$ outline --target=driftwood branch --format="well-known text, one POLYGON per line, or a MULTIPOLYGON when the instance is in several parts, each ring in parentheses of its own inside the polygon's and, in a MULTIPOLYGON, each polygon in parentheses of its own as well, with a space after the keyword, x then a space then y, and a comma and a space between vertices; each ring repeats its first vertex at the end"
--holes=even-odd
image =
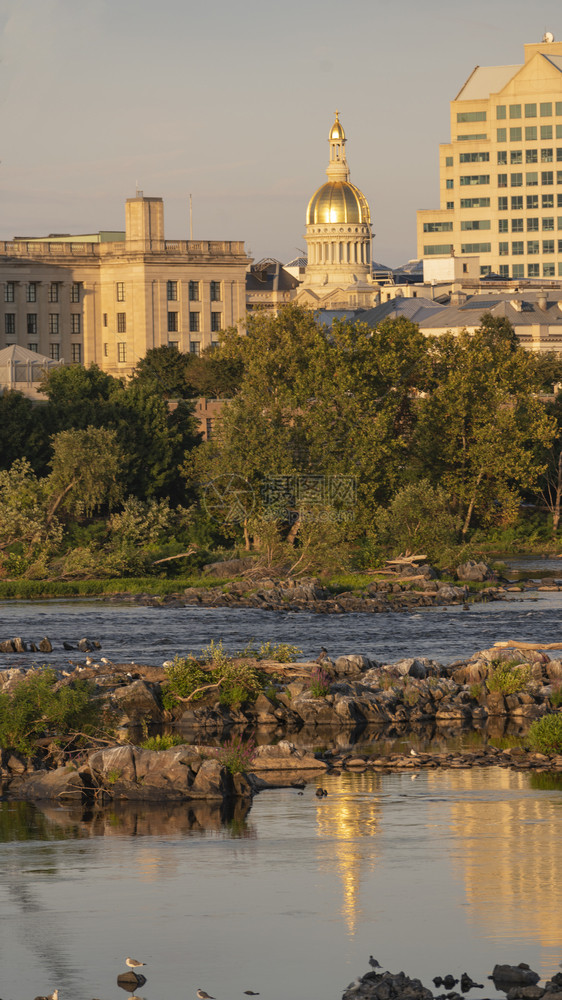
POLYGON ((192 547, 186 552, 175 555, 170 556, 156 560, 152 564, 153 566, 170 561, 190 556, 196 552, 196 548, 192 547))
POLYGON ((222 679, 218 682, 213 684, 205 685, 195 689, 189 696, 183 697, 176 695, 177 700, 183 703, 187 703, 191 701, 196 694, 206 691, 211 689, 221 687, 222 679))

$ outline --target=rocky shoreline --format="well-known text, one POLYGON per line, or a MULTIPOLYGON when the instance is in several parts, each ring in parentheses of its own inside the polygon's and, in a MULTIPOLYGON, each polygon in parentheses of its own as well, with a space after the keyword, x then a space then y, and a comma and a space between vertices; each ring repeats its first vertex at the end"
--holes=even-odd
MULTIPOLYGON (((464 971, 458 978, 450 974, 443 976, 436 976, 433 981, 437 990, 443 986, 446 992, 434 992, 423 985, 420 979, 407 976, 404 972, 394 973, 386 971, 377 971, 378 962, 371 958, 370 963, 376 967, 355 980, 343 993, 342 1000, 461 1000, 461 996, 473 990, 485 990, 484 985, 476 982, 464 971), (460 982, 461 992, 456 992, 454 988, 460 982)), ((518 965, 496 964, 491 975, 486 977, 493 982, 495 989, 506 993, 508 1000, 541 1000, 546 997, 550 1000, 562 1000, 562 973, 556 973, 543 987, 539 986, 540 976, 525 963, 518 965)), ((485 994, 478 993, 478 997, 485 1000, 485 994)))

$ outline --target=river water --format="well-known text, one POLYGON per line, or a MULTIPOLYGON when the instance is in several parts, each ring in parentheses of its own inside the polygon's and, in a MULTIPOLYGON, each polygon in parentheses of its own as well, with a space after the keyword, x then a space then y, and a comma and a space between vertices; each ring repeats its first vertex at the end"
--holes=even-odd
MULTIPOLYGON (((259 794, 246 816, 240 809, 226 821, 205 803, 193 808, 115 808, 91 817, 52 807, 44 811, 22 803, 0 802, 0 996, 5 1000, 29 1000, 58 986, 62 1000, 119 997, 116 979, 128 954, 146 962, 147 984, 137 992, 147 1000, 193 1000, 199 986, 220 1000, 244 1000, 244 990, 256 990, 264 1000, 334 1000, 357 974, 367 971, 370 953, 386 968, 420 976, 429 987, 434 975, 466 971, 486 987, 483 996, 497 996, 485 977, 496 962, 527 962, 544 976, 554 974, 562 960, 562 881, 559 876, 562 829, 562 792, 559 779, 493 769, 377 775, 371 774, 322 777, 329 796, 319 800, 310 785, 301 797, 293 788, 259 794)), ((2 655, 0 667, 86 658, 61 649, 62 639, 98 638, 108 659, 156 664, 221 638, 231 652, 252 640, 294 643, 311 657, 324 645, 332 655, 354 651, 387 661, 410 655, 428 655, 447 662, 508 638, 547 642, 560 640, 561 593, 534 592, 506 602, 388 614, 331 616, 223 609, 148 607, 92 601, 3 602, 0 606, 0 639, 18 635, 37 641, 47 633, 56 646, 53 655, 2 655)))

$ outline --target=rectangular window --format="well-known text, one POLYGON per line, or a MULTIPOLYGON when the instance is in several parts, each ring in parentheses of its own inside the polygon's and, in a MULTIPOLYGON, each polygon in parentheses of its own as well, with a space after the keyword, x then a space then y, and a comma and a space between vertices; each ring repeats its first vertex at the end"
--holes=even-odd
POLYGON ((206 439, 211 440, 213 436, 213 426, 214 422, 213 418, 206 418, 206 439))
POLYGON ((484 253, 491 252, 491 243, 477 243, 475 244, 461 244, 461 253, 475 254, 480 253, 484 253))
POLYGON ((531 171, 526 173, 526 186, 538 186, 538 171, 531 171))
MULTIPOLYGON (((460 208, 485 208, 490 207, 490 197, 484 197, 480 198, 465 198, 461 199, 460 204, 460 208)), ((507 208, 507 204, 505 207, 507 208)))
POLYGON ((539 228, 539 218, 537 217, 527 218, 527 232, 538 232, 539 228))
POLYGON ((537 126, 525 126, 525 141, 535 141, 537 138, 537 126))
POLYGON ((49 334, 55 334, 55 335, 59 333, 59 314, 57 313, 55 314, 49 314, 49 334))
POLYGON ((522 127, 511 127, 510 130, 510 142, 518 142, 522 141, 522 127))
POLYGON ((499 265, 499 273, 500 277, 508 279, 509 277, 509 265, 507 265, 501 264, 503 265, 499 265))
POLYGON ((189 281, 189 301, 199 301, 200 297, 200 283, 197 281, 189 281))
POLYGON ((510 178, 511 187, 518 187, 523 185, 523 175, 520 171, 515 173, 511 173, 510 178))
POLYGON ((487 141, 487 134, 464 134, 462 135, 457 135, 457 141, 487 141))
POLYGON ((80 297, 81 285, 78 281, 71 284, 70 293, 70 299, 71 303, 76 303, 80 302, 80 297))
POLYGON ((57 361, 60 360, 60 345, 57 341, 49 344, 49 357, 53 360, 57 361))
POLYGON ((200 341, 190 341, 190 346, 189 344, 190 352, 190 353, 199 356, 200 354, 200 341))
POLYGON ((508 185, 508 176, 505 172, 501 174, 498 174, 497 179, 497 183, 499 188, 506 188, 508 185))
POLYGON ((460 177, 460 182, 461 186, 474 185, 487 184, 491 181, 489 175, 464 175, 460 177))
POLYGON ((221 312, 211 312, 211 332, 219 332, 222 328, 222 316, 221 312))
MULTIPOLYGON (((489 156, 489 152, 471 152, 469 153, 461 153, 459 159, 460 163, 471 162, 488 162, 490 157, 489 156)), ((451 163, 446 165, 453 165, 451 156, 451 163)))
MULTIPOLYGON (((453 158, 452 156, 448 156, 446 157, 445 166, 448 167, 452 167, 453 165, 453 158)), ((461 154, 461 162, 462 160, 462 156, 465 154, 461 154)))
POLYGON ((486 121, 486 111, 474 111, 470 112, 457 112, 457 122, 465 122, 482 121, 486 121))
POLYGON ((526 200, 526 204, 527 210, 533 210, 538 209, 539 202, 538 195, 527 195, 526 200))
POLYGON ((555 112, 556 116, 562 116, 562 101, 560 102, 556 102, 555 105, 555 112))
POLYGON ((480 266, 480 275, 482 276, 487 275, 491 273, 491 267, 490 265, 486 265, 484 266, 480 266))
POLYGON ((512 219, 512 224, 511 226, 512 232, 523 232, 523 223, 524 221, 521 217, 516 219, 512 219))
POLYGON ((511 150, 510 155, 510 162, 513 166, 513 164, 522 164, 522 150, 511 150))
POLYGON ((527 242, 527 254, 532 255, 539 254, 539 240, 531 240, 527 242))
POLYGON ((504 233, 508 232, 508 219, 503 219, 498 221, 498 232, 500 233, 504 233))
POLYGON ((524 278, 524 264, 513 264, 512 267, 512 275, 513 279, 520 279, 524 278))
POLYGON ((559 254, 562 253, 562 240, 558 240, 558 252, 559 254))
POLYGON ((553 171, 541 171, 541 181, 542 185, 547 186, 551 186, 554 182, 554 176, 553 171))
POLYGON ((107 327, 108 325, 108 315, 107 313, 103 313, 103 327, 107 327))
POLYGON ((178 324, 178 312, 174 311, 172 312, 168 311, 168 332, 178 332, 179 327, 178 324))
POLYGON ((5 335, 15 335, 16 331, 16 313, 5 313, 5 335))
POLYGON ((512 255, 523 255, 524 251, 524 245, 523 241, 513 241, 512 244, 512 255))
POLYGON ((549 162, 553 162, 553 148, 542 148, 541 151, 541 162, 545 163, 549 162))
POLYGON ((499 242, 499 255, 501 256, 505 256, 509 254, 509 246, 508 242, 499 242))
POLYGON ((554 231, 555 226, 554 225, 554 217, 544 217, 542 221, 542 231, 554 231))
POLYGON ((538 151, 535 149, 526 149, 526 163, 531 164, 538 162, 538 151))
POLYGON ((519 196, 511 196, 511 211, 519 211, 523 209, 523 196, 517 195, 519 196))
POLYGON ((491 228, 491 224, 490 220, 468 220, 466 221, 461 221, 461 230, 488 230, 491 228))
POLYGON ((126 333, 126 313, 120 312, 117 315, 117 333, 126 333))
POLYGON ((27 335, 37 335, 37 314, 27 314, 27 335))
POLYGON ((71 357, 73 363, 81 363, 82 359, 82 352, 80 343, 71 343, 71 357))
POLYGON ((530 278, 539 277, 540 269, 539 263, 527 264, 527 276, 530 278))
POLYGON ((173 281, 169 280, 167 283, 167 301, 177 301, 178 297, 178 291, 177 287, 178 285, 177 281, 173 281))
POLYGON ((541 205, 543 209, 550 209, 554 207, 554 194, 542 194, 541 205))
POLYGON ((507 165, 507 150, 497 151, 497 165, 507 165))
POLYGON ((26 285, 26 302, 35 302, 37 299, 37 285, 35 282, 31 282, 26 285))
POLYGON ((116 282, 116 299, 119 303, 125 301, 125 286, 124 282, 116 282))
POLYGON ((453 210, 454 208, 454 202, 451 201, 446 203, 446 209, 449 210, 453 210))
POLYGON ((543 277, 555 277, 555 267, 554 263, 544 264, 543 265, 543 277))
POLYGON ((189 326, 190 332, 199 332, 200 328, 200 313, 192 311, 189 315, 189 326))
POLYGON ((542 250, 543 254, 554 254, 554 240, 552 239, 542 240, 542 250))
POLYGON ((514 104, 509 106, 509 119, 517 119, 521 118, 521 104, 514 104))
POLYGON ((127 347, 126 343, 120 342, 117 345, 117 358, 118 362, 126 362, 127 352, 127 347))
POLYGON ((505 195, 498 198, 498 211, 508 211, 508 199, 505 195))
POLYGON ((562 139, 562 125, 556 125, 555 133, 556 139, 562 139))
POLYGON ((168 342, 168 346, 173 349, 178 350, 179 348, 179 342, 177 341, 169 340, 168 342))
POLYGON ((221 293, 221 282, 217 281, 210 281, 210 301, 221 301, 222 296, 221 293))
POLYGON ((74 314, 74 312, 71 316, 71 334, 81 334, 81 318, 80 314, 74 314))
POLYGON ((37 353, 38 351, 38 346, 36 342, 32 343, 28 343, 27 345, 27 349, 32 352, 37 353))
POLYGON ((15 298, 15 282, 9 281, 5 283, 4 292, 4 302, 14 302, 15 298))
POLYGON ((108 343, 106 342, 104 342, 103 347, 103 353, 104 357, 108 357, 108 343))
POLYGON ((524 110, 525 118, 533 118, 537 116, 537 108, 536 103, 526 103, 524 106, 524 110))
POLYGON ((557 162, 562 162, 562 148, 558 147, 556 150, 556 158, 557 162))
POLYGON ((446 245, 428 245, 424 246, 424 256, 435 255, 448 255, 452 253, 453 247, 450 243, 446 245))
POLYGON ((454 185, 454 183, 453 179, 446 179, 446 189, 451 190, 449 189, 453 189, 454 185))
POLYGON ((551 140, 553 137, 553 130, 552 125, 540 125, 540 136, 541 140, 551 140))
POLYGON ((452 231, 453 227, 453 222, 430 222, 428 223, 424 223, 423 229, 424 233, 445 232, 452 231))
POLYGON ((51 282, 49 288, 48 299, 50 303, 57 303, 59 300, 59 288, 57 282, 51 282))
POLYGON ((540 102, 540 117, 548 117, 552 116, 552 102, 540 102))
POLYGON ((507 141, 507 128, 499 128, 496 130, 497 140, 498 143, 507 141))
POLYGON ((497 105, 496 110, 496 117, 499 121, 506 118, 506 105, 497 105))

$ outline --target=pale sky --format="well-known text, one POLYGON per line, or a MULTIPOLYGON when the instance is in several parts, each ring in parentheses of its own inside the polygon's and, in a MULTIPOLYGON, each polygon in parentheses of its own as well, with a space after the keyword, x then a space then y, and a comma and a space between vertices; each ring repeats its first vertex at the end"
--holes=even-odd
POLYGON ((361 188, 370 203, 374 234, 374 260, 396 266, 415 256, 415 209, 438 207, 438 144, 449 140, 449 103, 476 65, 523 63, 523 43, 539 41, 547 28, 562 39, 562 8, 557 0, 406 0, 205 0, 0 0, 0 237, 124 228, 124 203, 138 184, 146 195, 164 197, 166 238, 188 238, 188 196, 192 192, 195 239, 242 239, 255 260, 268 255, 286 262, 303 246, 307 200, 324 180, 328 156, 327 136, 337 107, 346 131, 351 180, 361 188))

